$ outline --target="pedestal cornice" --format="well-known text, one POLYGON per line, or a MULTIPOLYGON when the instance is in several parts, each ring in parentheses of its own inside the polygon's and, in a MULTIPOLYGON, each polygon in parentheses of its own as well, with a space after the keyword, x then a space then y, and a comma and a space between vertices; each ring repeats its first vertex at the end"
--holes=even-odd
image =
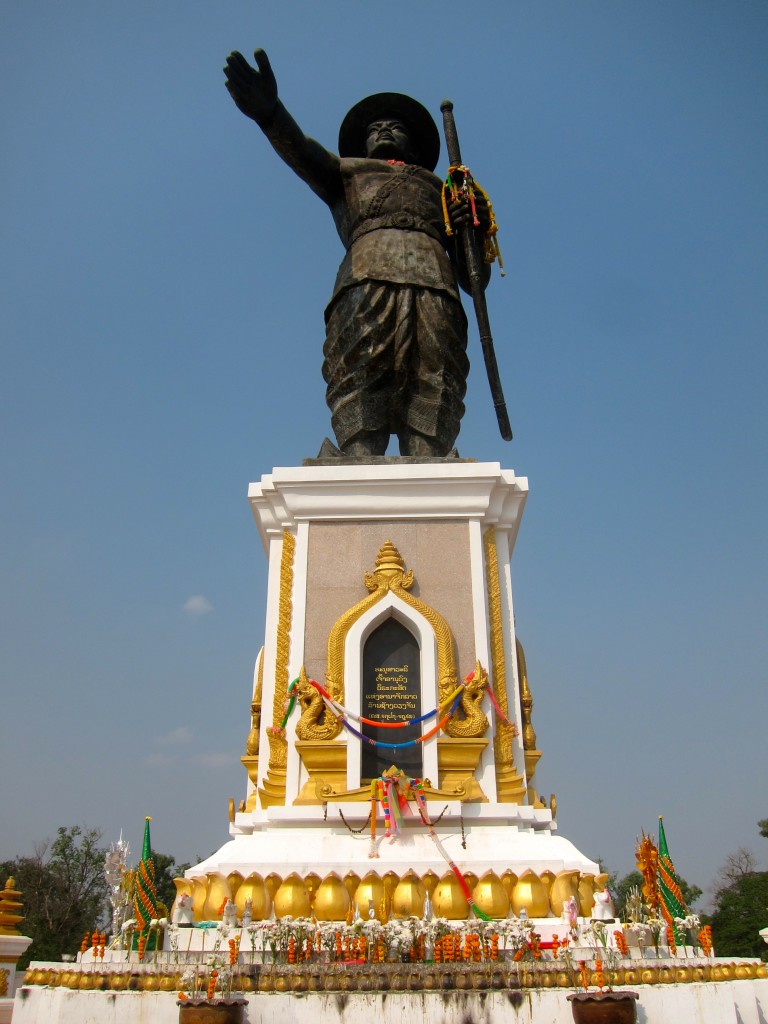
POLYGON ((249 501, 265 549, 270 538, 288 530, 294 531, 298 523, 316 520, 393 520, 475 519, 483 524, 510 531, 514 544, 528 491, 528 480, 502 468, 499 463, 444 462, 446 463, 320 466, 277 468, 249 486, 249 501))

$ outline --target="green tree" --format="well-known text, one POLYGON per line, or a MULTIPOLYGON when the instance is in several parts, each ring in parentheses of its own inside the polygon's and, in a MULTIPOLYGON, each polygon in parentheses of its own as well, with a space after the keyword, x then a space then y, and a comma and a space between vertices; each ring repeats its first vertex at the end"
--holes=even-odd
MULTIPOLYGON (((11 875, 22 894, 24 920, 20 924, 21 931, 34 940, 18 965, 20 971, 32 960, 60 960, 63 954, 76 954, 86 931, 108 930, 111 923, 109 891, 104 875, 106 851, 101 845, 102 834, 99 830, 75 826, 69 828, 59 827, 55 841, 40 844, 32 857, 20 857, 0 863, 0 887, 11 875)), ((158 898, 169 911, 175 897, 174 877, 183 874, 189 864, 177 865, 173 856, 153 852, 158 898)))
POLYGON ((717 955, 752 957, 768 960, 768 948, 758 932, 768 924, 768 872, 749 871, 717 891, 715 898, 715 910, 711 919, 714 948, 717 955))
POLYGON ((21 924, 22 932, 32 937, 33 941, 24 957, 19 962, 19 969, 24 969, 30 960, 59 960, 63 953, 76 953, 86 930, 105 927, 108 920, 108 892, 104 874, 105 850, 100 847, 101 832, 74 826, 69 828, 59 827, 55 840, 39 845, 32 857, 21 857, 0 863, 0 878, 13 877, 22 895, 25 919, 21 924))
MULTIPOLYGON (((751 851, 742 847, 728 856, 720 874, 723 883, 715 892, 715 910, 711 920, 714 947, 717 954, 727 956, 743 956, 758 957, 768 962, 768 949, 758 932, 768 924, 768 872, 758 871, 756 858, 751 851)), ((761 835, 768 838, 768 819, 756 822, 761 835)))

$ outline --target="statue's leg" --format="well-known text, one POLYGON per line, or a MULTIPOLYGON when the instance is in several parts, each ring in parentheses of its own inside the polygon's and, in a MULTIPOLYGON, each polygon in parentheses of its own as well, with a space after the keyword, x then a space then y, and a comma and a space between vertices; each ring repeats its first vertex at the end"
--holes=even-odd
POLYGON ((324 349, 323 375, 327 384, 326 399, 332 415, 332 425, 339 446, 344 454, 385 454, 390 433, 392 397, 394 378, 392 338, 397 329, 397 306, 394 293, 398 289, 376 282, 365 282, 342 292, 333 300, 326 311, 326 338, 324 349))
POLYGON ((379 431, 362 431, 356 434, 341 446, 342 454, 349 457, 385 456, 390 436, 388 429, 379 431))
POLYGON ((398 385, 396 419, 402 454, 429 456, 448 456, 457 438, 463 413, 469 362, 466 355, 467 335, 467 321, 460 302, 444 292, 409 288, 412 299, 408 327, 399 344, 395 362, 398 385))
POLYGON ((444 443, 435 438, 420 434, 409 429, 403 428, 398 433, 400 454, 404 456, 429 457, 441 457, 447 455, 450 449, 446 450, 444 443))

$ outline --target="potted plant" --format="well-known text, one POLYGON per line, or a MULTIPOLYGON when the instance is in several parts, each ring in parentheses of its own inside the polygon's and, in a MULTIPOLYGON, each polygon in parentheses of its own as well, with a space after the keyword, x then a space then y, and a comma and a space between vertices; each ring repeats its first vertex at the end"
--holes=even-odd
POLYGON ((635 1024, 638 993, 628 990, 613 990, 610 980, 617 958, 616 950, 609 946, 608 935, 604 922, 593 921, 586 933, 592 939, 595 953, 594 966, 594 976, 595 990, 589 990, 594 978, 591 966, 584 960, 579 960, 577 972, 569 949, 565 951, 564 958, 574 983, 579 985, 580 991, 568 995, 575 1024, 635 1024), (604 966, 608 967, 607 975, 604 966))
POLYGON ((247 1000, 232 990, 233 970, 238 960, 239 940, 231 940, 228 962, 226 966, 218 951, 222 933, 218 932, 217 940, 207 964, 201 973, 200 965, 189 966, 181 978, 182 990, 178 992, 179 1024, 242 1024, 247 1000))

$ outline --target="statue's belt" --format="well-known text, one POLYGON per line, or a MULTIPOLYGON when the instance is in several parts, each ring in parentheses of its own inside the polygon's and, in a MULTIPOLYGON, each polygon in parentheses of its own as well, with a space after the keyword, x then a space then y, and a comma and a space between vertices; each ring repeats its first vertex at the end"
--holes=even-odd
POLYGON ((351 248, 358 239, 371 232, 382 229, 392 229, 414 231, 418 231, 426 234, 438 241, 441 245, 445 244, 442 231, 436 227, 406 212, 398 212, 398 213, 365 219, 353 230, 347 245, 347 249, 351 248))

